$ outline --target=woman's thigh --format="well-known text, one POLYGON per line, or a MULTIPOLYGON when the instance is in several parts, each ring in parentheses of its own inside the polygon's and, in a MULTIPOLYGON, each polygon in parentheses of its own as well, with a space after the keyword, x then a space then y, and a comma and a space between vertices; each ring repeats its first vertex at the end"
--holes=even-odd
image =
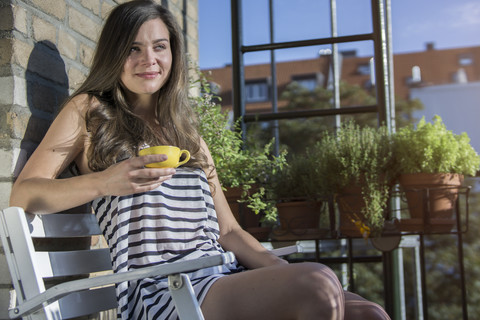
POLYGON ((344 297, 342 288, 336 276, 330 269, 323 265, 315 263, 300 263, 262 268, 222 277, 213 284, 201 306, 206 319, 210 320, 221 319, 334 319, 343 319, 343 313, 344 297))

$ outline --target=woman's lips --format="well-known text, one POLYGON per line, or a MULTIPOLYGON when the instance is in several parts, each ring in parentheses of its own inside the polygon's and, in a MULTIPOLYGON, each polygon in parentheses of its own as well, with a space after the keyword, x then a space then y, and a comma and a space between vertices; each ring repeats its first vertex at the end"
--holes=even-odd
POLYGON ((153 79, 157 77, 159 73, 157 72, 145 72, 141 73, 137 73, 137 76, 145 79, 153 79))

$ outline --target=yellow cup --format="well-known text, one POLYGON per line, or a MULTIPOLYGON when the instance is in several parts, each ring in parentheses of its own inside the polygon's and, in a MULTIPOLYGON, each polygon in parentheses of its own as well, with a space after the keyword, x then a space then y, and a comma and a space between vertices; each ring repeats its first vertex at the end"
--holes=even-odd
POLYGON ((168 156, 167 160, 160 162, 151 163, 146 165, 146 167, 157 168, 175 168, 189 161, 190 157, 190 154, 188 150, 181 150, 177 147, 173 146, 154 146, 139 150, 139 156, 149 155, 156 154, 164 154, 168 156), (183 155, 184 159, 180 160, 183 155))

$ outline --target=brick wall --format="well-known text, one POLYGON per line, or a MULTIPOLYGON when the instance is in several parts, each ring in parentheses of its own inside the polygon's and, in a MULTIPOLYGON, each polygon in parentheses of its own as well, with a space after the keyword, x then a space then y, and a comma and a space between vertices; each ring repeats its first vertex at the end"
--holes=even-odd
MULTIPOLYGON (((0 208, 7 207, 12 182, 44 135, 61 103, 83 80, 87 74, 101 25, 108 12, 118 3, 126 2, 119 0, 1 0, 0 5, 0 208)), ((156 0, 173 12, 184 29, 188 52, 194 60, 198 60, 198 0, 156 0)), ((2 249, 0 253, 0 319, 8 319, 7 312, 11 287, 9 274, 2 249)))

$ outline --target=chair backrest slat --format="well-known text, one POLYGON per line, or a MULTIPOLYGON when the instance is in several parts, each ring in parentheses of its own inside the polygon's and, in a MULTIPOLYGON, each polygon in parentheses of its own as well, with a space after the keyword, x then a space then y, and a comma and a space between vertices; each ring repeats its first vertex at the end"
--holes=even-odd
POLYGON ((93 314, 105 310, 117 308, 117 303, 114 286, 72 293, 67 296, 60 299, 59 303, 63 320, 66 319, 93 314))
POLYGON ((103 249, 68 251, 40 252, 36 252, 36 260, 45 267, 41 273, 41 277, 55 277, 79 275, 112 270, 111 260, 110 258, 109 249, 103 248, 103 249))
POLYGON ((32 229, 30 233, 32 237, 51 238, 59 238, 82 237, 97 235, 102 234, 95 216, 90 213, 85 213, 75 214, 71 214, 50 214, 41 216, 37 215, 28 214, 28 219, 32 229))
POLYGON ((16 270, 15 275, 17 279, 13 279, 18 300, 19 299, 28 299, 36 295, 41 292, 45 291, 45 286, 42 278, 37 271, 37 266, 34 259, 35 251, 32 239, 30 236, 30 230, 25 217, 21 208, 10 207, 2 211, 1 219, 3 224, 2 233, 2 243, 9 245, 8 252, 6 248, 6 254, 11 258, 7 260, 10 270, 16 270))
MULTIPOLYGON (((35 215, 27 214, 20 208, 11 207, 2 211, 0 215, 0 233, 3 245, 7 244, 5 251, 18 301, 26 300, 45 291, 44 278, 85 275, 97 272, 112 271, 109 248, 95 249, 85 249, 85 247, 72 251, 36 251, 33 242, 33 238, 70 238, 83 237, 90 244, 88 237, 102 234, 95 216, 91 213, 35 215)), ((36 313, 27 319, 66 319, 90 314, 100 311, 116 308, 117 304, 114 286, 87 290, 70 294, 44 308, 44 313, 36 313)))

